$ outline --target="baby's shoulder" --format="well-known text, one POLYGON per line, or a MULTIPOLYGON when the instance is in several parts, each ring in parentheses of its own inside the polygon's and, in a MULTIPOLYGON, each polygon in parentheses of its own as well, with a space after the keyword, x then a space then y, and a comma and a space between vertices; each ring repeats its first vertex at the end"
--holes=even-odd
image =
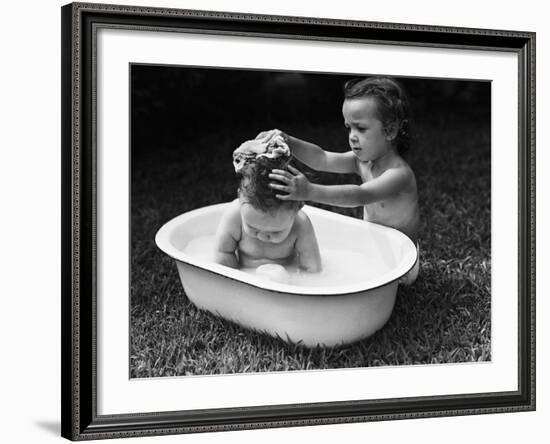
POLYGON ((238 198, 237 198, 228 203, 227 210, 227 212, 240 212, 240 202, 238 198))
POLYGON ((309 217, 303 210, 299 210, 295 218, 294 225, 295 229, 299 232, 303 232, 312 230, 312 224, 309 217))
POLYGON ((221 218, 219 228, 224 231, 230 231, 235 234, 239 233, 241 225, 240 206, 238 199, 236 199, 228 204, 221 218))
POLYGON ((234 218, 238 216, 240 216, 240 204, 238 199, 236 199, 227 204, 222 217, 226 219, 229 218, 233 219, 234 218))
POLYGON ((294 238, 297 243, 298 248, 309 250, 315 245, 317 245, 316 236, 312 223, 308 215, 304 211, 300 210, 297 214, 294 225, 294 238))

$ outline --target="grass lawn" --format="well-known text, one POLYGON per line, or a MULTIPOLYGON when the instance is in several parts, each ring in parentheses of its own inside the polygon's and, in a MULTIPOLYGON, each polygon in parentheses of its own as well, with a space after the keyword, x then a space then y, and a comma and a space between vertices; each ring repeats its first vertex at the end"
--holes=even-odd
MULTIPOLYGON (((444 119, 429 128, 418 128, 417 148, 407 157, 417 177, 423 226, 421 237, 421 265, 419 279, 409 288, 399 287, 395 308, 387 324, 373 336, 349 346, 307 349, 247 330, 196 308, 187 298, 181 286, 174 261, 159 251, 154 242, 155 232, 168 220, 188 210, 234 199, 236 187, 231 162, 231 150, 264 128, 237 129, 229 135, 201 135, 177 144, 166 144, 161 150, 154 147, 132 159, 131 242, 131 378, 167 376, 298 370, 481 361, 490 360, 491 326, 490 256, 491 238, 490 215, 490 131, 471 122, 460 123, 444 119)), ((331 148, 346 145, 346 135, 339 121, 334 127, 310 128, 283 128, 289 133, 331 148)), ((319 174, 319 181, 330 183, 354 180, 353 177, 319 174)), ((334 210, 360 218, 360 210, 334 210)))

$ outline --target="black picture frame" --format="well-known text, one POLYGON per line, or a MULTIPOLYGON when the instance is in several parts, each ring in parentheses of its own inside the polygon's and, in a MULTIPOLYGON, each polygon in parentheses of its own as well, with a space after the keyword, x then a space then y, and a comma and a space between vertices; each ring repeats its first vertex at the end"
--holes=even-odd
POLYGON ((62 129, 62 330, 62 437, 79 440, 278 427, 524 411, 535 410, 535 33, 525 32, 293 17, 77 3, 62 6, 62 129), (95 133, 96 101, 93 65, 97 27, 193 32, 314 40, 513 52, 517 54, 519 70, 518 210, 519 232, 518 283, 518 391, 461 395, 315 403, 306 404, 159 412, 102 416, 97 414, 96 345, 96 260, 97 256, 96 233, 96 140, 95 133))

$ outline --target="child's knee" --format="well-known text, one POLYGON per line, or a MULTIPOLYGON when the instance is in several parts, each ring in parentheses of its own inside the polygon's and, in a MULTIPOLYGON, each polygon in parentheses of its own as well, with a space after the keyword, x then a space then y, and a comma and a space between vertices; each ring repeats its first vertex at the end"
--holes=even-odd
POLYGON ((408 286, 412 285, 416 280, 418 276, 419 272, 419 264, 420 260, 419 253, 419 247, 417 243, 417 259, 413 267, 410 271, 400 278, 399 283, 404 284, 402 285, 408 286))

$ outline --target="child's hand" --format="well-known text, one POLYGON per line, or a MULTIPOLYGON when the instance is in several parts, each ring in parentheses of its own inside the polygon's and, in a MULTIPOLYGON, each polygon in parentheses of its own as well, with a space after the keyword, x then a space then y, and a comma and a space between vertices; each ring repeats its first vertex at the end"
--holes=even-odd
POLYGON ((280 183, 271 182, 269 185, 272 189, 283 191, 289 194, 285 195, 276 194, 276 197, 282 200, 309 200, 312 185, 308 180, 305 175, 295 168, 289 165, 288 167, 289 171, 274 169, 269 175, 270 179, 274 179, 280 183))
POLYGON ((255 140, 261 140, 265 142, 269 142, 272 138, 279 136, 281 136, 285 142, 286 143, 288 143, 288 136, 282 131, 278 129, 271 129, 273 130, 264 131, 260 132, 256 137, 255 140))

